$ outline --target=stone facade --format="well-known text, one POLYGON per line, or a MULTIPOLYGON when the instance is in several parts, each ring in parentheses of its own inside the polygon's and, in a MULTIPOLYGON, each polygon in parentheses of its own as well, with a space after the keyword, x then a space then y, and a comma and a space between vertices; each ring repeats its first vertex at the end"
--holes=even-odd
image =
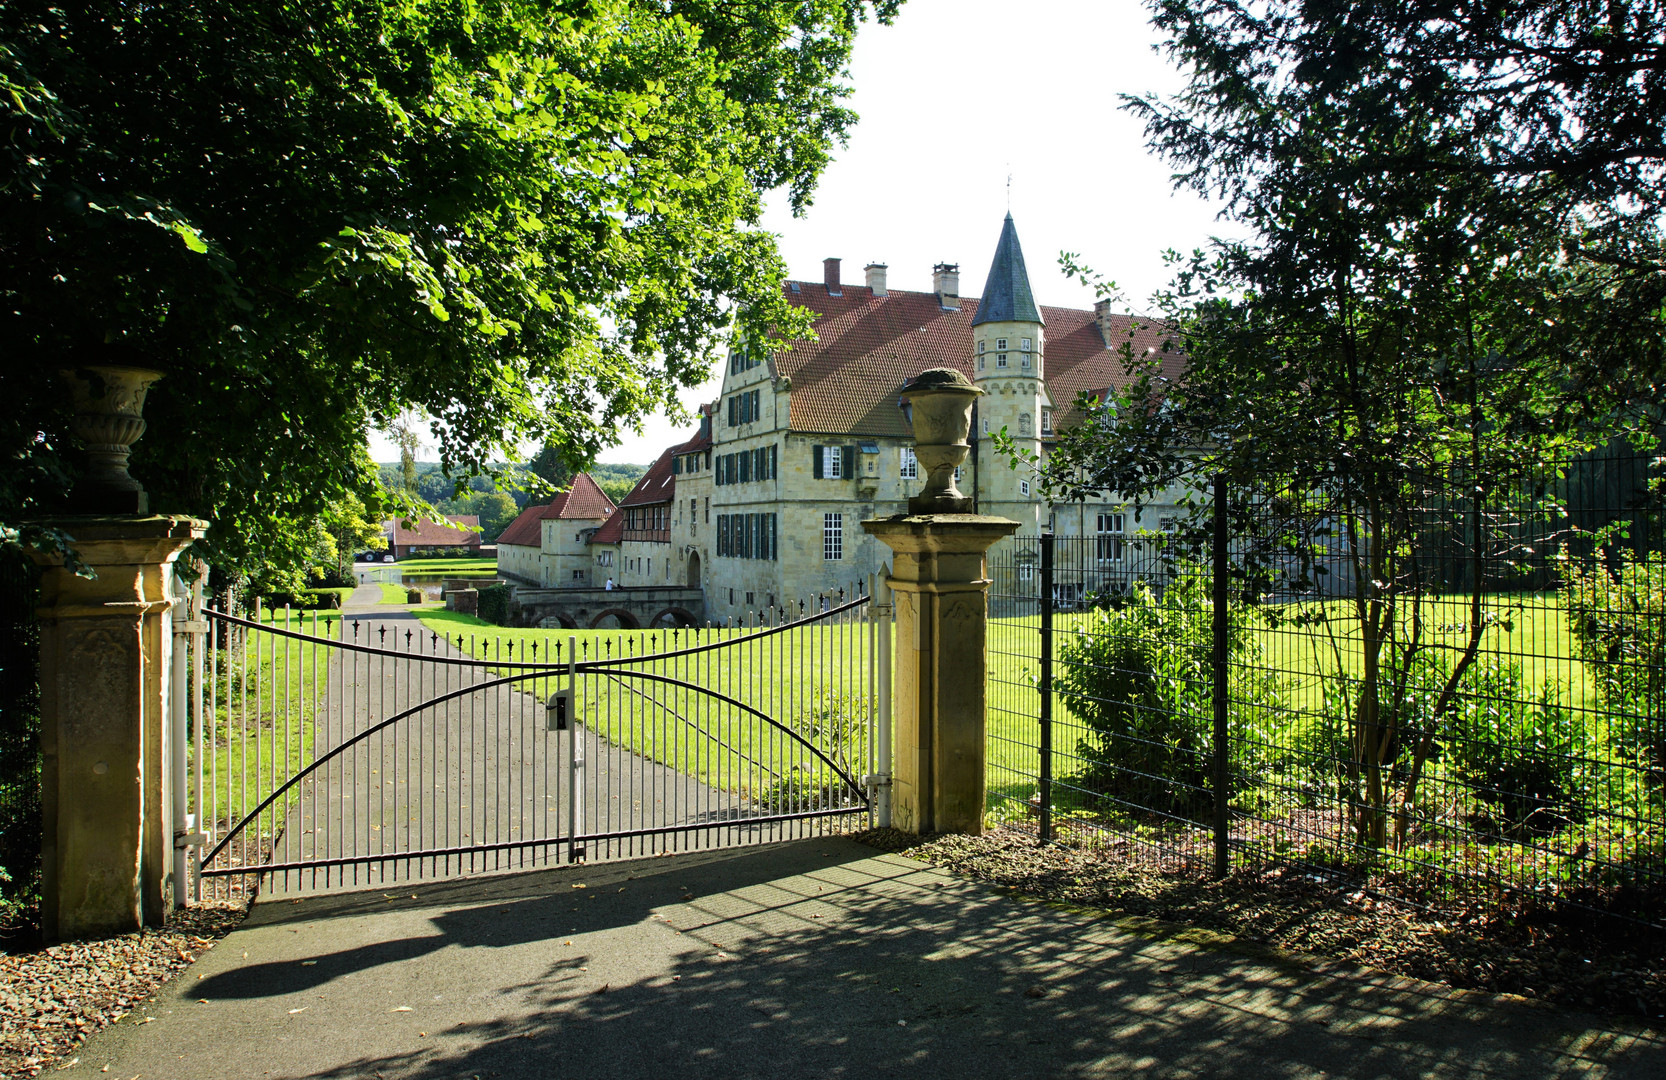
MULTIPOLYGON (((775 608, 820 605, 861 590, 892 561, 890 551, 861 529, 860 521, 902 513, 924 480, 912 454, 913 438, 897 397, 901 384, 928 367, 955 367, 985 392, 974 409, 971 457, 956 480, 979 514, 1019 521, 1019 535, 999 543, 1020 547, 1047 528, 1061 535, 1107 536, 1103 569, 1112 580, 1135 535, 1176 514, 1172 495, 1149 503, 1137 522, 1131 509, 1118 503, 1051 505, 1041 498, 1033 476, 998 453, 991 436, 1004 430, 1020 449, 1045 458, 1056 431, 1072 422, 1077 394, 1118 385, 1124 377, 1120 348, 1163 349, 1163 328, 1135 317, 1037 306, 1032 298, 1015 229, 1009 216, 1002 230, 982 300, 960 297, 958 268, 948 263, 934 267, 931 293, 889 289, 884 266, 870 265, 865 285, 841 283, 837 260, 828 260, 822 282, 786 282, 787 297, 816 311, 818 338, 765 357, 739 349, 730 357, 718 401, 703 411, 701 435, 667 453, 674 465, 669 536, 652 550, 621 547, 621 585, 663 584, 665 570, 705 589, 707 617, 721 621, 775 608), (652 556, 655 574, 637 573, 652 556)), ((1018 582, 996 582, 995 592, 1012 591, 1018 582)), ((1178 355, 1163 363, 1178 369, 1178 355)))
POLYGON ((591 535, 609 519, 616 506, 587 473, 581 473, 549 504, 528 506, 500 535, 497 544, 497 565, 500 575, 514 582, 543 588, 588 587, 601 584, 604 579, 593 579, 593 561, 589 542, 591 535))
MULTIPOLYGON (((929 367, 955 367, 984 392, 974 407, 971 454, 956 480, 975 513, 1019 522, 1002 563, 1023 578, 1039 532, 1101 537, 1094 546, 1096 576, 1070 574, 1070 589, 1113 587, 1133 573, 1134 537, 1178 513, 1173 494, 1148 503, 1138 521, 1130 508, 1114 502, 1052 506, 1042 499, 1031 472, 1014 468, 992 441, 1002 431, 1024 452, 1045 459, 1057 431, 1074 422, 1078 395, 1119 385, 1124 378, 1123 348, 1162 354, 1164 372, 1178 374, 1180 356, 1169 355, 1162 325, 1099 307, 1090 311, 1038 306, 1033 297, 1011 216, 1004 222, 981 300, 959 296, 959 266, 935 265, 930 293, 890 289, 885 265, 869 264, 863 286, 840 282, 839 259, 826 260, 822 282, 788 281, 786 298, 815 312, 817 337, 766 356, 739 347, 729 356, 718 401, 702 408, 697 434, 663 453, 613 514, 592 531, 558 530, 543 537, 538 576, 499 567, 544 587, 699 588, 706 618, 720 623, 825 607, 865 590, 891 563, 891 551, 862 529, 861 521, 901 514, 924 483, 899 395, 902 384, 929 367)), ((1023 581, 997 581, 995 594, 1023 591, 1023 581)))

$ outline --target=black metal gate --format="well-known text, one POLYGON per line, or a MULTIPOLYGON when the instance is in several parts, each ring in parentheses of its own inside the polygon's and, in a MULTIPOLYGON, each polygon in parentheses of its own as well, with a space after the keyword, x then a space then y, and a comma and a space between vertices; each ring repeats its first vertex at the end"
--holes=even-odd
POLYGON ((191 697, 202 704, 191 734, 193 808, 208 837, 197 861, 197 885, 235 893, 254 887, 290 891, 376 886, 406 880, 792 838, 873 821, 885 739, 875 738, 888 700, 878 645, 890 646, 889 620, 864 595, 817 612, 818 603, 760 613, 747 626, 560 633, 482 628, 445 635, 404 612, 346 614, 257 610, 248 619, 211 610, 202 680, 191 697))

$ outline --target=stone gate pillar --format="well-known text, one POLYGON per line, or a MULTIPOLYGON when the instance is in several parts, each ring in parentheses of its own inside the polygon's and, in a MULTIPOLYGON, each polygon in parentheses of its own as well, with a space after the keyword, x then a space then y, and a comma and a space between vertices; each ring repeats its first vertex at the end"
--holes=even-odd
POLYGON ((893 733, 892 822, 907 832, 982 833, 986 794, 986 667, 987 587, 984 554, 993 543, 1018 529, 1018 521, 968 514, 936 514, 863 521, 863 527, 894 552, 892 572, 886 580, 894 592, 896 659, 893 671, 893 733))
POLYGON ((183 549, 206 532, 204 522, 178 516, 87 516, 51 522, 73 537, 78 558, 97 576, 84 578, 64 568, 61 559, 37 553, 43 572, 37 614, 40 624, 43 851, 42 914, 44 936, 51 942, 162 925, 175 830, 169 776, 173 589, 174 562, 183 549))
POLYGON ((893 727, 892 822, 910 832, 982 833, 986 794, 986 644, 987 616, 985 554, 991 545, 1020 527, 1017 521, 968 513, 974 502, 957 488, 953 472, 968 458, 972 403, 983 393, 954 368, 926 369, 902 386, 900 403, 914 431, 916 458, 926 477, 921 492, 909 499, 909 513, 861 524, 895 553, 887 582, 894 592, 896 660, 893 671, 893 727))

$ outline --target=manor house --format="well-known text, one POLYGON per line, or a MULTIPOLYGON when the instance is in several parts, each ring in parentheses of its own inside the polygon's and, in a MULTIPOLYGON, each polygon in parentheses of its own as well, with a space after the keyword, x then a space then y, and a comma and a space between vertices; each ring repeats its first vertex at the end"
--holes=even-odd
POLYGON ((956 479, 978 512, 1020 520, 1013 563, 1019 575, 1040 531, 1101 538, 1093 549, 1109 575, 1131 550, 1123 536, 1168 525, 1176 511, 1165 503, 1148 506, 1140 522, 1120 503, 1051 505, 1042 499, 1031 473, 997 452, 990 436, 1004 430, 1022 452, 1044 459, 1057 433, 1076 421, 1078 395, 1122 385, 1124 346, 1159 356, 1166 375, 1177 374, 1181 358, 1164 350, 1164 328, 1157 322, 1111 312, 1105 301, 1090 311, 1037 305, 1013 220, 1006 216, 980 299, 962 297, 956 264, 935 265, 930 293, 889 289, 885 264, 868 264, 862 285, 842 281, 839 259, 826 259, 821 282, 789 281, 782 286, 789 301, 814 312, 816 337, 767 356, 736 349, 729 358, 718 401, 702 408, 695 436, 665 451, 613 513, 583 538, 589 564, 551 569, 544 581, 613 579, 620 587, 679 584, 704 590, 706 617, 720 621, 774 608, 832 602, 861 590, 885 566, 889 551, 860 528, 861 520, 901 513, 922 482, 898 388, 928 367, 957 367, 985 392, 975 406, 969 459, 956 479))

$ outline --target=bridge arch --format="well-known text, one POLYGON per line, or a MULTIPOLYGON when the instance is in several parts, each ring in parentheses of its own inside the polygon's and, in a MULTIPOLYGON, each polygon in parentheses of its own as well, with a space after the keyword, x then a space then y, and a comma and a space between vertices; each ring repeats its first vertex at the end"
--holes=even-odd
POLYGON ((649 623, 650 627, 670 626, 693 627, 700 625, 700 620, 685 608, 674 606, 668 606, 657 613, 649 623))
POLYGON ((620 628, 627 629, 640 629, 641 625, 636 616, 627 609, 615 607, 606 609, 598 613, 591 622, 590 629, 602 628, 602 623, 610 617, 615 618, 620 628))
POLYGON ((578 623, 573 617, 564 612, 558 611, 549 614, 540 619, 538 624, 540 628, 549 629, 561 628, 566 629, 578 629, 578 623))

